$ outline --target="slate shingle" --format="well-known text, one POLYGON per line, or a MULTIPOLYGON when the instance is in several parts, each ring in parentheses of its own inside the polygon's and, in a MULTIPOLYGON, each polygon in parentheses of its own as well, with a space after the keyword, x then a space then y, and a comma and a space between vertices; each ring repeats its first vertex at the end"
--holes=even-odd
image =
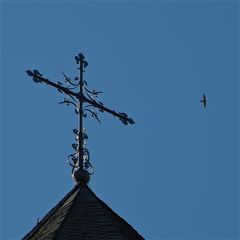
POLYGON ((83 239, 94 240, 99 239, 110 240, 140 240, 145 239, 122 218, 118 215, 92 192, 93 191, 85 184, 78 184, 38 223, 22 240, 44 240, 48 239, 65 240, 67 239, 72 240, 83 239))

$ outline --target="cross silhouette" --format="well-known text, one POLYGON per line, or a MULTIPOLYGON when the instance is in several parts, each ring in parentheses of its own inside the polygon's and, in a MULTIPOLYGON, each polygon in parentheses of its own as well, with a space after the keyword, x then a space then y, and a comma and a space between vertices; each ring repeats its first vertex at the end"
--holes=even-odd
POLYGON ((74 134, 76 135, 76 139, 77 143, 71 145, 76 151, 68 156, 68 162, 72 167, 72 173, 78 169, 82 169, 87 170, 91 175, 93 172, 93 168, 90 162, 90 156, 89 152, 86 147, 86 139, 88 138, 83 127, 83 118, 87 117, 87 113, 91 113, 91 116, 100 122, 97 112, 96 113, 95 108, 102 112, 106 112, 118 118, 124 125, 133 124, 135 123, 133 119, 129 118, 127 114, 122 112, 117 112, 106 107, 105 107, 103 103, 94 99, 101 93, 94 90, 90 91, 87 87, 87 82, 83 78, 83 74, 88 64, 83 54, 81 53, 75 56, 76 63, 79 65, 79 77, 75 77, 74 81, 70 78, 63 72, 62 73, 64 77, 65 82, 67 85, 66 87, 60 82, 55 83, 44 77, 38 70, 34 69, 33 71, 27 69, 26 73, 32 78, 34 82, 39 83, 45 83, 55 88, 60 92, 67 94, 63 102, 60 102, 60 104, 64 103, 73 105, 75 107, 75 111, 79 117, 79 124, 78 129, 73 129, 74 134), (74 92, 75 89, 79 89, 79 92, 74 92), (91 171, 89 170, 91 167, 91 171))

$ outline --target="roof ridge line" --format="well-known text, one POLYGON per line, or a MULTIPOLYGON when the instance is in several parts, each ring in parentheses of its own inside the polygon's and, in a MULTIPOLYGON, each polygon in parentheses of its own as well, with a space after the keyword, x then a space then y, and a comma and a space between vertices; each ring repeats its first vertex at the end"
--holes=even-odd
MULTIPOLYGON (((55 230, 54 238, 55 240, 55 235, 56 237, 58 231, 61 227, 62 225, 65 221, 65 220, 69 214, 74 204, 71 204, 71 205, 68 210, 67 214, 65 215, 63 220, 56 231, 55 230)), ((76 186, 79 191, 78 192, 75 196, 74 198, 76 198, 77 194, 79 194, 80 191, 85 187, 90 188, 86 185, 88 184, 83 183, 85 184, 78 183, 77 184, 76 186)), ((74 191, 68 193, 71 195, 70 193, 74 193, 74 191)))
POLYGON ((114 225, 119 231, 125 235, 126 233, 126 231, 125 233, 121 227, 120 229, 118 222, 114 219, 110 213, 112 213, 119 218, 119 220, 132 230, 137 236, 139 236, 138 240, 144 240, 144 239, 130 224, 120 216, 114 211, 104 202, 87 186, 88 190, 95 196, 101 205, 101 207, 105 208, 108 211, 104 211, 114 225))
POLYGON ((81 187, 81 184, 77 183, 72 190, 68 192, 62 200, 61 200, 49 211, 48 212, 37 225, 35 225, 29 233, 22 238, 22 240, 26 240, 30 237, 33 237, 38 231, 45 222, 46 221, 58 210, 71 195, 81 187))

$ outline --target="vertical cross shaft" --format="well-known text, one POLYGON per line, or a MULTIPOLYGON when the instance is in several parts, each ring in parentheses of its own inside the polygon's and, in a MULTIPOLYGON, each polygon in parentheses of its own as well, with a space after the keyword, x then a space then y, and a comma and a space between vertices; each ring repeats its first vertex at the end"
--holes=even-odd
MULTIPOLYGON (((81 53, 74 57, 79 67, 77 67, 79 70, 79 77, 75 77, 76 83, 75 83, 68 77, 62 72, 65 79, 66 87, 60 82, 55 83, 44 77, 38 70, 34 69, 33 71, 27 69, 26 73, 32 78, 34 82, 39 83, 45 83, 55 88, 60 92, 66 94, 64 101, 59 103, 66 103, 67 105, 71 104, 75 107, 75 111, 78 115, 78 129, 73 129, 74 135, 75 133, 77 143, 71 144, 75 151, 73 154, 68 155, 68 162, 72 169, 72 173, 75 179, 75 173, 81 177, 82 172, 86 178, 86 171, 89 174, 93 174, 94 170, 90 162, 90 155, 88 150, 85 146, 85 139, 87 139, 87 136, 84 131, 83 124, 83 117, 85 117, 90 113, 92 117, 99 121, 98 114, 94 109, 94 108, 101 112, 106 112, 118 118, 125 125, 134 124, 134 120, 128 117, 126 113, 121 112, 117 112, 106 107, 105 107, 103 103, 94 99, 101 93, 94 90, 88 90, 86 81, 83 78, 84 69, 86 68, 88 64, 83 54, 81 53), (77 89, 79 86, 79 92, 72 91, 73 89, 77 89), (83 103, 87 103, 86 107, 83 103)), ((87 181, 90 179, 87 177, 87 181)))
MULTIPOLYGON (((83 134, 83 102, 81 98, 79 98, 79 124, 78 135, 79 133, 78 140, 79 140, 78 145, 78 150, 79 154, 78 158, 78 162, 80 169, 83 169, 83 134)), ((80 68, 80 85, 79 83, 80 91, 80 96, 83 96, 83 71, 84 57, 83 55, 79 55, 81 56, 80 59, 79 64, 80 68)))

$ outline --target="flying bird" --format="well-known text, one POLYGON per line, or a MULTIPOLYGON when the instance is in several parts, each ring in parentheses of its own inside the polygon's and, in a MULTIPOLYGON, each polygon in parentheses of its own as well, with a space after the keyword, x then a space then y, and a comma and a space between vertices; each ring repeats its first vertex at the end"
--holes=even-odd
POLYGON ((205 94, 203 94, 203 97, 200 102, 202 102, 204 107, 205 108, 206 108, 207 100, 205 94))

